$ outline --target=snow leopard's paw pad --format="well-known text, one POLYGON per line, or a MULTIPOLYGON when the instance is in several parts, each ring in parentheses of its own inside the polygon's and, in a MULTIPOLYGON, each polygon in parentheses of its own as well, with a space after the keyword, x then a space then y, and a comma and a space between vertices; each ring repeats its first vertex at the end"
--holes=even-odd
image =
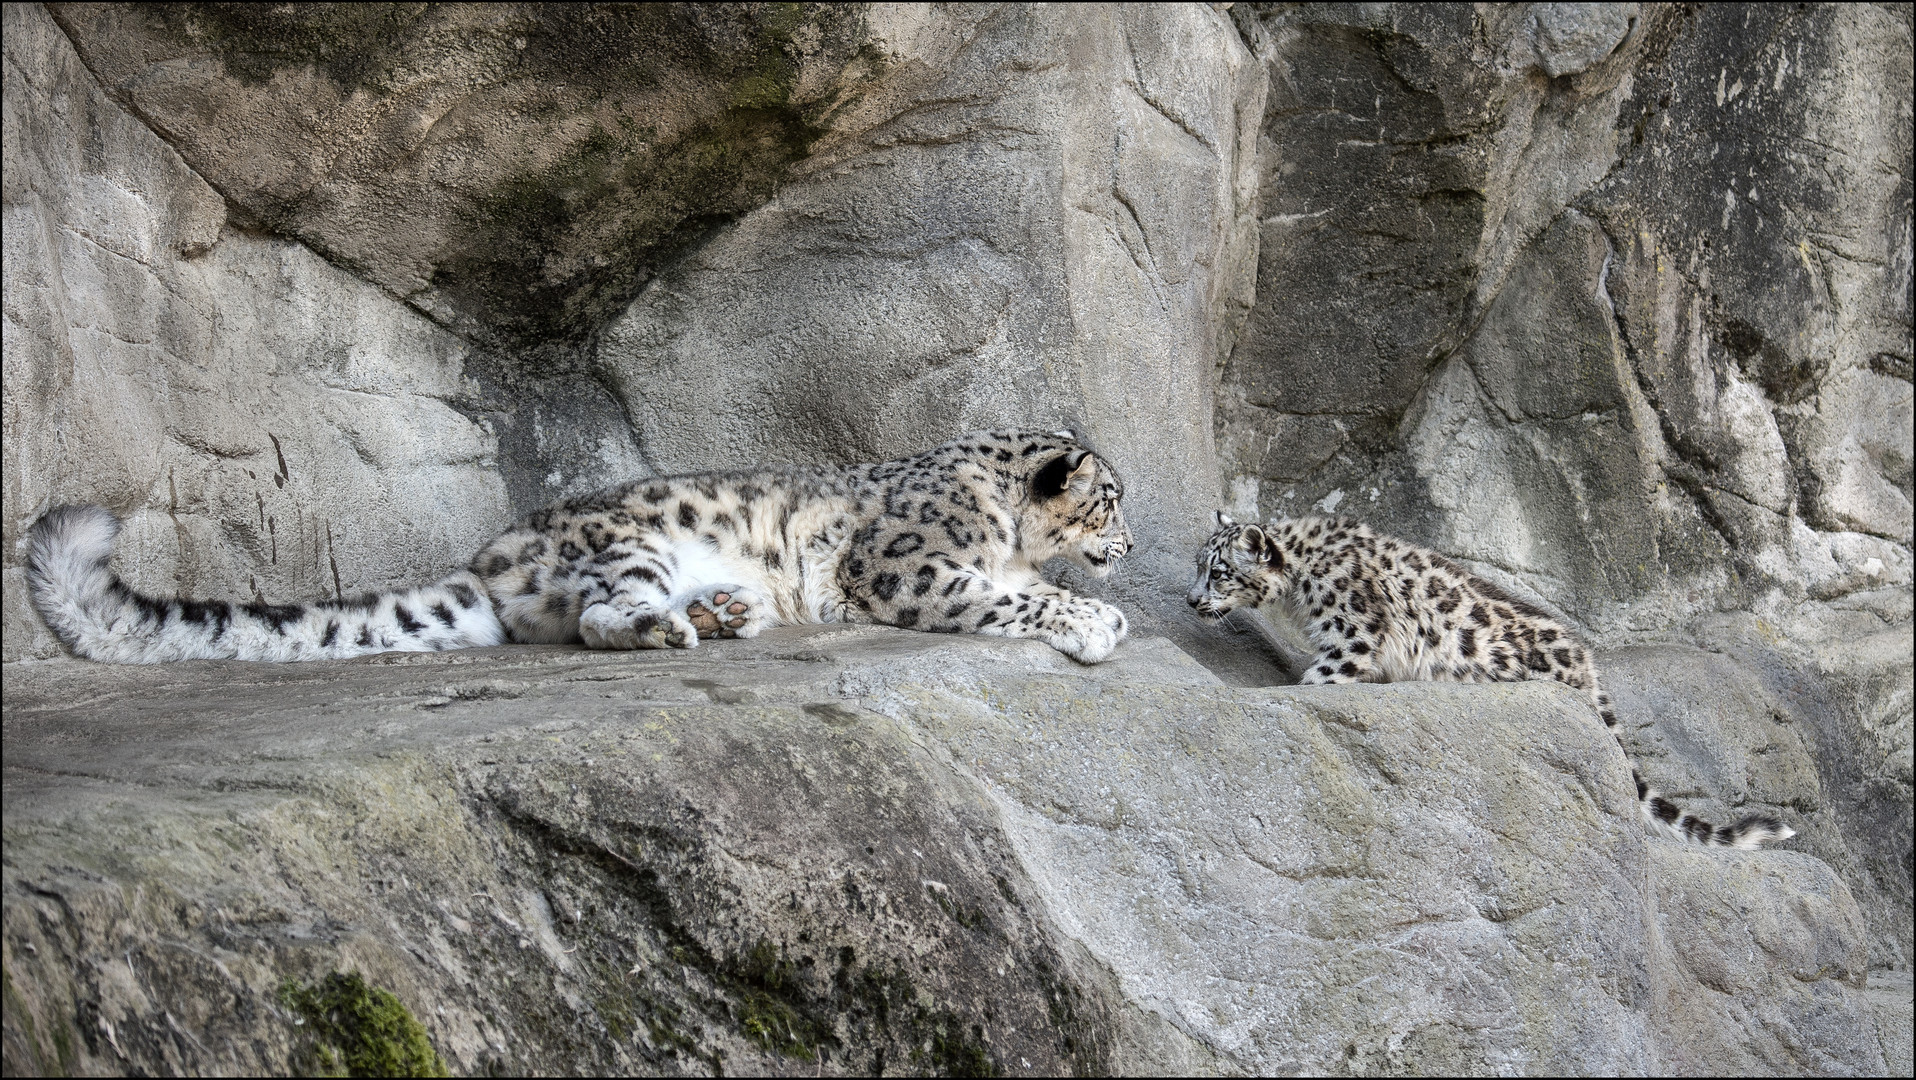
POLYGON ((700 586, 686 604, 684 611, 700 638, 753 637, 766 625, 769 615, 763 602, 752 590, 733 585, 700 586))

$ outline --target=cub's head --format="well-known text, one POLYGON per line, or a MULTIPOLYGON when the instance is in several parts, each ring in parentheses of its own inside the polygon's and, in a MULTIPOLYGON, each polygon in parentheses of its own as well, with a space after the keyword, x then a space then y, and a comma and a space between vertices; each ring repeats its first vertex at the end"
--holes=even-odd
POLYGON ((1021 531, 1025 549, 1035 566, 1052 557, 1063 557, 1080 565, 1099 578, 1109 574, 1115 562, 1129 552, 1134 543, 1119 506, 1123 493, 1122 480, 1099 456, 1081 447, 1067 449, 1046 461, 1032 474, 1030 499, 1021 531))
POLYGON ((1218 526, 1198 556, 1196 578, 1187 597, 1189 604, 1203 617, 1220 618, 1239 606, 1257 606, 1276 596, 1285 569, 1286 559, 1281 549, 1257 524, 1238 524, 1220 510, 1216 515, 1218 526))

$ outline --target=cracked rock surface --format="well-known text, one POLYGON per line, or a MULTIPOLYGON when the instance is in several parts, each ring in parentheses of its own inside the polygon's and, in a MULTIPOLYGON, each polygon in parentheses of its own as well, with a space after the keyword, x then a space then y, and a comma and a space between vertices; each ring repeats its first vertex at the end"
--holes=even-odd
POLYGON ((1271 76, 1260 161, 1260 241, 1255 304, 1219 381, 1215 420, 1223 485, 1243 517, 1337 511, 1440 550, 1576 623, 1603 644, 1641 647, 1624 678, 1660 703, 1694 685, 1700 648, 1755 697, 1696 725, 1725 765, 1708 779, 1652 758, 1645 775, 1663 790, 1749 796, 1817 825, 1802 847, 1857 872, 1851 879, 1877 932, 1873 963, 1906 971, 1912 954, 1911 837, 1911 24, 1908 10, 1878 6, 1590 5, 1238 5, 1231 12, 1271 76), (1777 768, 1767 716, 1792 718, 1791 782, 1762 788, 1777 768))
POLYGON ((1880 1072, 1884 1061, 1861 913, 1838 875, 1805 854, 1701 851, 1643 835, 1623 759, 1585 701, 1552 684, 1231 689, 1162 638, 1129 641, 1110 664, 1082 670, 1039 644, 819 626, 674 653, 622 655, 527 647, 283 666, 214 662, 117 669, 62 661, 16 666, 5 685, 5 1050, 10 1070, 285 1072, 303 1034, 273 1001, 280 981, 350 968, 397 992, 457 1072, 1256 1072, 1720 1072, 1880 1072))
POLYGON ((418 1006, 460 1068, 808 1069, 789 1048, 821 1045, 834 1067, 960 1071, 984 1052, 1005 1069, 1317 1070, 1569 1068, 1566 1046, 1611 1070, 1868 1071, 1867 1014, 1885 1063, 1906 1062, 1912 927, 1912 15, 1897 5, 1233 5, 6 5, 0 607, 8 716, 8 821, 95 821, 101 846, 8 892, 9 987, 36 963, 34 1012, 8 1012, 8 1060, 119 1069, 277 1069, 295 1049, 266 996, 269 979, 359 957, 418 1006), (17 541, 48 506, 98 501, 126 518, 115 568, 148 592, 291 602, 422 582, 451 570, 520 513, 635 476, 773 461, 870 461, 998 424, 1073 427, 1119 467, 1138 547, 1112 579, 1061 581, 1122 604, 1142 639, 1096 670, 1002 644, 862 636, 821 662, 752 651, 625 659, 528 650, 278 671, 232 665, 127 674, 70 666, 27 603, 17 541), (1295 646, 1247 619, 1201 626, 1181 598, 1216 506, 1244 517, 1335 510, 1442 551, 1586 634, 1647 778, 1713 820, 1765 811, 1800 831, 1781 853, 1718 859, 1638 840, 1605 784, 1523 758, 1588 719, 1541 688, 1368 688, 1340 697, 1282 690, 1295 646), (705 741, 625 775, 561 758, 569 737, 633 748, 614 700, 655 702, 705 741), (570 952, 559 877, 635 927, 618 984, 570 952), (789 788, 829 774, 870 789, 787 820, 760 805, 721 836, 739 770, 789 788), (252 1001, 222 1050, 148 982, 189 947, 219 960, 178 982, 180 999, 252 1001), (654 825, 717 861, 663 892, 636 891, 622 862, 654 825), (382 867, 411 841, 352 846, 402 820, 444 848, 396 886, 382 867), (1566 851, 1533 851, 1507 796, 1563 809, 1566 851), (775 836, 861 882, 774 897, 772 878, 805 879, 775 836), (174 745, 131 780, 142 728, 79 722, 93 694, 174 745), (1300 760, 1389 770, 1373 806, 1300 760), (918 878, 883 836, 954 838, 918 878), (991 726, 1015 702, 1058 721, 1028 742, 991 726), (243 820, 246 854, 169 840, 243 820), (1548 974, 1537 957, 1554 934, 1583 974, 1548 974), (909 910, 886 939, 869 887, 909 910), (484 763, 484 725, 526 755, 484 763), (583 709, 581 734, 520 730, 583 709), (932 657, 1004 680, 944 678, 932 657), (141 846, 145 820, 187 822, 141 846))

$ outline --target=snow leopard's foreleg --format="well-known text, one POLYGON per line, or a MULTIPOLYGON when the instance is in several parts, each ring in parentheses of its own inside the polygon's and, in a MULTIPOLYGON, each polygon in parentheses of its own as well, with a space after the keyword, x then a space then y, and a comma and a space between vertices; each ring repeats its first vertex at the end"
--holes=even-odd
POLYGON ((1108 658, 1129 628, 1123 613, 1115 606, 1047 584, 1035 589, 1015 589, 947 560, 924 562, 908 579, 888 570, 874 576, 869 592, 859 598, 876 622, 924 631, 1035 638, 1084 663, 1096 663, 1108 658))

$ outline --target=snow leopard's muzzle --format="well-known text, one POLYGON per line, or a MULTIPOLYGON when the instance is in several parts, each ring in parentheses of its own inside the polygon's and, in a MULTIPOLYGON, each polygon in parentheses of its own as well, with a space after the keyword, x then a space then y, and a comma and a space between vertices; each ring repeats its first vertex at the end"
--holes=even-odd
POLYGON ((1187 602, 1199 616, 1209 620, 1220 620, 1237 606, 1236 601, 1230 597, 1220 596, 1212 592, 1209 587, 1208 574, 1201 570, 1197 580, 1187 595, 1187 602))
POLYGON ((1084 562, 1094 575, 1101 578, 1109 575, 1117 561, 1127 555, 1133 546, 1133 536, 1120 516, 1112 523, 1116 528, 1106 530, 1094 538, 1080 553, 1084 562))

